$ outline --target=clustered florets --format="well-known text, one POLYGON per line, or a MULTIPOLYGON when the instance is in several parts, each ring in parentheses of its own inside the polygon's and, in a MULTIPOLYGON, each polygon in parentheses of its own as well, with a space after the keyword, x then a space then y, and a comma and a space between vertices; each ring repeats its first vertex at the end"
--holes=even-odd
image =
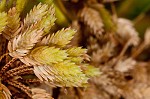
MULTIPOLYGON (((41 81, 50 83, 51 84, 57 86, 64 87, 62 86, 69 87, 81 87, 86 85, 89 78, 99 74, 99 70, 90 65, 85 62, 86 60, 84 56, 86 55, 87 50, 80 47, 77 47, 73 46, 69 47, 67 46, 70 42, 74 35, 76 31, 70 28, 60 30, 55 33, 52 34, 50 31, 51 27, 53 26, 56 19, 55 16, 55 10, 53 6, 45 5, 47 4, 42 4, 40 3, 31 10, 24 20, 19 18, 20 12, 22 10, 16 10, 19 8, 14 7, 9 10, 8 13, 2 12, 0 14, 0 33, 9 40, 8 45, 9 55, 14 59, 18 59, 25 64, 13 69, 11 72, 15 72, 14 74, 12 73, 10 77, 12 77, 12 75, 17 76, 17 74, 25 74, 30 73, 29 70, 34 72, 34 73, 41 81), (23 71, 16 73, 20 68, 23 71)), ((23 87, 26 93, 28 93, 28 88, 23 87)), ((10 82, 7 84, 15 85, 14 82, 10 82)), ((4 71, 2 74, 3 75, 4 71)), ((20 85, 21 87, 21 82, 20 85)))

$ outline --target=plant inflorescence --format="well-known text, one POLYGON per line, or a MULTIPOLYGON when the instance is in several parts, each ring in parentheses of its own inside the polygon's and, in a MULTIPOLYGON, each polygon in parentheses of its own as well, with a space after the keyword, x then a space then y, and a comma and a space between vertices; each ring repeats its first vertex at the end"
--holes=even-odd
POLYGON ((76 32, 75 30, 70 28, 62 29, 58 31, 53 33, 51 29, 56 19, 55 16, 55 9, 53 5, 44 4, 40 3, 34 6, 32 10, 25 16, 23 16, 25 5, 26 7, 26 0, 17 0, 15 6, 11 7, 7 10, 8 9, 4 7, 7 3, 7 6, 13 2, 12 0, 9 1, 9 3, 4 0, 2 0, 0 5, 1 9, 0 16, 0 31, 1 35, 7 39, 8 48, 7 53, 2 53, 5 54, 1 56, 1 62, 5 60, 3 59, 7 57, 7 61, 5 65, 1 65, 0 76, 0 96, 4 99, 11 99, 11 97, 16 98, 23 97, 23 93, 29 97, 27 98, 42 99, 52 99, 51 95, 47 93, 44 89, 36 88, 33 87, 34 83, 38 84, 39 83, 47 84, 52 86, 65 87, 83 87, 87 86, 88 80, 89 78, 99 74, 99 70, 88 64, 89 58, 87 54, 87 50, 81 47, 71 46, 70 43, 76 32), (19 96, 20 90, 22 95, 19 96))

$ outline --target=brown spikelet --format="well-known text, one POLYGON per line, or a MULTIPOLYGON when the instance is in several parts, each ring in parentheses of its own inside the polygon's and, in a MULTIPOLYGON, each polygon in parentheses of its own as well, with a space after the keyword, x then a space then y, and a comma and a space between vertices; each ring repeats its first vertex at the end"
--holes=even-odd
POLYGON ((27 74, 33 74, 33 71, 32 66, 28 66, 22 65, 24 66, 20 66, 15 68, 8 71, 4 74, 4 77, 7 77, 8 80, 9 77, 13 77, 27 74))
POLYGON ((99 63, 107 62, 109 59, 110 58, 114 55, 115 51, 114 49, 115 45, 113 43, 109 42, 104 46, 105 47, 100 48, 95 51, 93 51, 91 59, 92 59, 92 62, 100 64, 99 63))
POLYGON ((29 84, 27 83, 37 83, 35 84, 40 83, 42 82, 38 79, 23 79, 21 82, 29 84))
POLYGON ((8 39, 10 39, 16 36, 21 30, 21 27, 19 30, 20 24, 20 19, 19 15, 20 15, 17 11, 15 7, 11 8, 8 12, 8 17, 7 21, 8 21, 7 25, 3 32, 4 32, 3 35, 8 39))
POLYGON ((91 32, 98 36, 101 35, 104 30, 103 27, 104 26, 101 18, 99 14, 96 10, 93 9, 88 7, 84 7, 80 13, 79 14, 80 19, 81 17, 81 21, 85 23, 92 31, 91 32))
POLYGON ((122 39, 123 43, 126 43, 129 39, 130 41, 130 45, 132 45, 137 46, 139 43, 140 39, 138 35, 138 32, 134 29, 133 24, 130 20, 122 18, 120 18, 118 19, 117 28, 117 35, 122 39))
POLYGON ((0 76, 4 73, 9 69, 13 62, 17 60, 16 58, 12 58, 12 60, 11 60, 2 68, 0 72, 0 76))
POLYGON ((118 61, 114 69, 121 72, 126 72, 134 68, 135 64, 136 66, 136 61, 131 58, 126 58, 128 59, 118 61))
POLYGON ((32 99, 55 99, 53 98, 52 98, 50 94, 45 91, 44 89, 37 88, 33 88, 31 89, 32 93, 32 99))
POLYGON ((19 89, 24 92, 30 97, 33 97, 31 95, 30 88, 17 81, 11 80, 6 82, 8 83, 8 84, 19 89))
POLYGON ((36 44, 40 39, 41 38, 42 38, 43 31, 41 30, 33 29, 32 31, 32 27, 34 26, 32 26, 29 28, 23 33, 15 37, 12 42, 10 40, 8 44, 8 49, 10 53, 9 54, 14 57, 19 58, 23 56, 27 55, 27 53, 29 53, 31 49, 35 46, 35 42, 36 44))

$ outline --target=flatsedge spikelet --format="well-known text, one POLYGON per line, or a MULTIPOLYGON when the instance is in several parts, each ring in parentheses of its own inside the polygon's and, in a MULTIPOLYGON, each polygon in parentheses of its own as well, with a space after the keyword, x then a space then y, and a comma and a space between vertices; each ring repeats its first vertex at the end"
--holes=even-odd
POLYGON ((73 37, 75 33, 75 30, 69 28, 65 29, 64 28, 62 29, 61 30, 56 32, 56 34, 52 34, 49 40, 49 44, 53 44, 52 45, 54 44, 60 46, 58 47, 63 47, 67 45, 69 42, 70 44, 70 41, 73 37))
POLYGON ((75 64, 68 61, 63 61, 65 62, 60 62, 56 64, 55 64, 52 66, 34 66, 34 71, 36 76, 37 75, 40 79, 41 77, 41 80, 49 81, 50 83, 54 83, 54 85, 62 87, 63 86, 69 87, 73 86, 77 87, 79 86, 83 86, 87 84, 88 77, 86 77, 86 76, 82 71, 79 66, 78 66, 75 64))
POLYGON ((14 7, 10 9, 9 9, 8 13, 8 17, 7 21, 8 23, 6 28, 5 28, 3 32, 4 32, 3 35, 8 39, 10 39, 14 37, 19 33, 21 29, 19 29, 20 27, 20 19, 19 15, 20 15, 17 11, 15 7, 14 7))
POLYGON ((33 23, 34 25, 36 21, 37 22, 41 20, 48 12, 48 5, 44 4, 42 5, 40 2, 37 6, 33 6, 35 7, 28 13, 30 14, 27 14, 26 18, 24 20, 24 28, 26 28, 32 25, 33 23))
POLYGON ((42 19, 38 24, 39 29, 40 28, 43 28, 44 30, 43 29, 44 33, 43 35, 45 35, 49 33, 49 31, 54 24, 55 20, 56 20, 55 15, 55 10, 53 5, 49 7, 51 8, 48 9, 48 12, 42 19))
POLYGON ((38 62, 43 64, 47 64, 51 65, 53 63, 57 63, 62 61, 67 58, 68 55, 65 50, 61 50, 58 48, 51 47, 47 46, 41 46, 39 47, 38 47, 32 50, 30 56, 34 58, 32 59, 34 59, 38 62))
POLYGON ((87 49, 84 49, 80 47, 71 47, 73 48, 69 48, 67 49, 67 53, 71 56, 80 56, 86 53, 87 51, 87 49))
POLYGON ((104 31, 103 27, 104 29, 104 25, 102 21, 101 17, 98 12, 98 11, 95 10, 89 7, 84 7, 79 14, 79 16, 82 22, 84 22, 84 24, 85 24, 89 27, 91 32, 95 35, 97 36, 101 35, 104 31))
POLYGON ((100 75, 99 69, 92 66, 93 65, 84 64, 82 67, 82 71, 83 69, 84 75, 85 73, 87 77, 93 77, 97 75, 100 75))
POLYGON ((90 79, 86 77, 86 76, 82 71, 80 67, 80 66, 77 65, 71 62, 66 61, 62 62, 61 62, 57 64, 56 64, 53 66, 55 71, 55 67, 59 76, 60 74, 60 78, 62 75, 62 81, 56 83, 64 84, 64 86, 84 86, 87 82, 88 79, 90 79))
POLYGON ((138 32, 137 32, 135 28, 134 30, 134 25, 133 24, 130 20, 123 18, 118 18, 117 23, 117 35, 122 39, 123 43, 125 43, 130 40, 130 45, 137 46, 139 44, 140 40, 139 35, 138 37, 138 32))
POLYGON ((39 88, 32 88, 31 91, 33 95, 32 94, 32 99, 55 99, 53 98, 52 98, 50 94, 46 92, 46 90, 39 88))
POLYGON ((70 61, 73 62, 77 64, 81 64, 82 63, 84 59, 83 54, 84 56, 87 52, 87 49, 83 49, 82 47, 72 47, 67 49, 68 56, 68 60, 72 60, 70 61))
POLYGON ((0 12, 0 35, 1 33, 4 29, 7 23, 7 18, 8 18, 6 13, 4 12, 0 12))
POLYGON ((54 24, 55 20, 56 20, 55 15, 55 11, 54 6, 50 6, 49 8, 49 6, 45 4, 43 6, 40 2, 37 6, 34 6, 33 10, 31 10, 29 14, 27 14, 26 18, 24 20, 24 29, 25 29, 30 26, 34 24, 34 27, 33 28, 39 29, 43 29, 44 33, 43 36, 49 33, 49 31, 54 24))
POLYGON ((68 61, 69 59, 72 63, 73 62, 77 64, 81 64, 82 63, 84 58, 82 57, 68 57, 68 61))
POLYGON ((18 35, 14 38, 12 42, 10 40, 8 44, 8 49, 10 53, 9 54, 13 57, 19 58, 20 57, 27 55, 27 53, 29 53, 31 49, 35 46, 35 42, 36 44, 42 36, 40 36, 44 33, 43 32, 42 30, 36 30, 38 29, 32 30, 29 28, 22 34, 18 35))
POLYGON ((103 21, 104 27, 106 31, 111 32, 116 31, 116 25, 114 23, 110 14, 103 5, 99 4, 95 4, 90 6, 91 7, 98 11, 103 21))

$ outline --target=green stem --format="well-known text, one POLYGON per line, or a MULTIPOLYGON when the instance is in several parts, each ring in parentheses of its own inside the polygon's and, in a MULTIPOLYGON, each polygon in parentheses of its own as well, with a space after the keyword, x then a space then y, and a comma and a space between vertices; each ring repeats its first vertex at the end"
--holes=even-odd
POLYGON ((76 19, 70 14, 69 14, 64 5, 62 2, 62 0, 55 0, 55 2, 59 7, 60 9, 68 20, 71 20, 76 19))

